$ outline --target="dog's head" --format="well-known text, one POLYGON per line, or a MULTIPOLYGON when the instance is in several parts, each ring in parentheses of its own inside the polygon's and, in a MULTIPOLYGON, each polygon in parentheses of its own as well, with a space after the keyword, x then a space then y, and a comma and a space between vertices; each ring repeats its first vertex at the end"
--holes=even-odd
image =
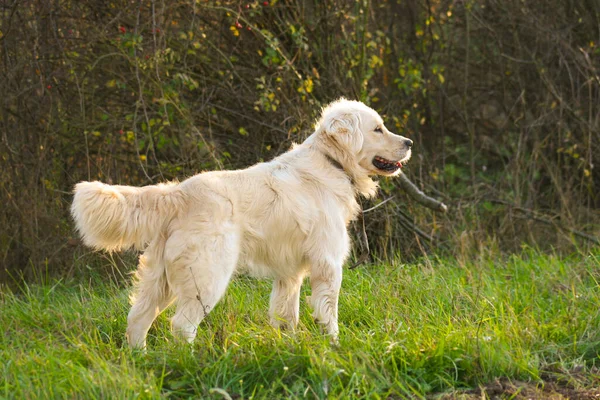
POLYGON ((347 100, 342 98, 332 103, 323 109, 322 115, 317 125, 317 131, 329 138, 342 153, 348 152, 357 163, 370 175, 379 175, 392 176, 398 174, 404 163, 408 161, 411 155, 411 149, 413 141, 402 136, 394 134, 387 129, 378 113, 361 102, 347 100))

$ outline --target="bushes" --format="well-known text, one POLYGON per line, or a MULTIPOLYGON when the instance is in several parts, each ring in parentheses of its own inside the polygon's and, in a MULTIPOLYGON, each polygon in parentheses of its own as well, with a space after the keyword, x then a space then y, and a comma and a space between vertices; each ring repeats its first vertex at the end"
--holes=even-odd
POLYGON ((3 94, 0 197, 5 206, 0 214, 0 258, 8 271, 47 263, 50 270, 71 264, 76 246, 67 212, 72 184, 83 179, 98 179, 112 183, 143 184, 184 177, 205 169, 238 168, 273 157, 308 135, 320 106, 341 95, 365 101, 385 115, 388 127, 416 139, 416 154, 406 173, 427 192, 446 197, 452 208, 449 216, 439 218, 409 202, 391 180, 382 182, 384 196, 396 195, 395 201, 367 215, 371 241, 380 255, 398 251, 418 254, 429 245, 418 241, 411 227, 415 223, 454 247, 472 251, 484 236, 509 251, 525 241, 556 245, 568 244, 568 238, 550 225, 537 222, 519 209, 536 210, 536 216, 558 226, 593 233, 596 228, 599 178, 592 166, 597 162, 600 117, 599 100, 600 8, 594 1, 525 4, 519 1, 458 2, 425 0, 414 2, 284 1, 256 2, 210 1, 179 1, 49 2, 41 0, 2 8, 1 45, 3 78, 0 85, 3 94))

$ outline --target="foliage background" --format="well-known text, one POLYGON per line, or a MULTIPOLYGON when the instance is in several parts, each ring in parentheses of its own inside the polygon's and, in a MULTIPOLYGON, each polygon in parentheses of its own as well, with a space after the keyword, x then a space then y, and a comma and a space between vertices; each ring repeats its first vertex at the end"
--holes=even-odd
POLYGON ((109 2, 54 0, 5 0, 0 3, 0 135, 0 252, 1 274, 72 271, 74 259, 85 258, 88 252, 77 241, 68 213, 71 187, 80 180, 100 180, 110 183, 145 185, 169 179, 181 179, 203 170, 239 168, 274 157, 308 135, 321 106, 341 95, 364 101, 380 112, 392 130, 415 139, 415 156, 404 172, 424 190, 450 204, 450 212, 442 217, 413 203, 389 179, 381 182, 383 199, 394 195, 394 200, 366 215, 370 243, 380 258, 391 257, 399 252, 408 257, 445 248, 461 257, 498 250, 514 251, 524 243, 562 249, 593 242, 599 231, 598 159, 600 132, 600 4, 594 0, 539 1, 506 0, 284 1, 216 1, 118 0, 109 2))

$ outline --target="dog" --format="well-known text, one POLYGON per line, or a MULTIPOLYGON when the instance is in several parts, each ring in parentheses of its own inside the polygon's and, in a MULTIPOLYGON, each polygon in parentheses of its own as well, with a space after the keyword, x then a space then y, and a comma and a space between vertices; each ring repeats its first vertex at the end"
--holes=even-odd
POLYGON ((309 275, 312 290, 310 298, 314 318, 335 341, 338 335, 338 300, 342 278, 342 268, 351 248, 347 226, 361 210, 356 196, 373 197, 378 187, 372 176, 395 176, 411 155, 412 140, 389 132, 377 112, 360 102, 340 98, 324 108, 313 133, 302 143, 270 161, 241 170, 203 172, 181 182, 139 187, 104 184, 100 182, 80 182, 75 187, 71 213, 84 243, 92 248, 116 251, 133 247, 141 251, 131 309, 128 315, 126 337, 131 348, 144 348, 148 331, 155 318, 172 303, 176 302, 176 311, 171 322, 173 335, 189 342, 193 341, 200 323, 222 298, 234 273, 244 270, 255 275, 272 277, 274 281, 270 299, 269 315, 271 324, 277 328, 295 328, 299 319, 299 294, 304 278, 309 275))

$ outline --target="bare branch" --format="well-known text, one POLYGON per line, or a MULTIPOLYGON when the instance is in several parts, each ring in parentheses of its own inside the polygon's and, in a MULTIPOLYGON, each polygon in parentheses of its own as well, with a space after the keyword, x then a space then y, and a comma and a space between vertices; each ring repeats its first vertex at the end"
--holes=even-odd
POLYGON ((560 231, 565 231, 576 236, 594 243, 600 246, 600 239, 587 233, 576 230, 565 226, 555 221, 540 215, 535 210, 524 208, 502 200, 494 199, 488 200, 493 203, 498 204, 504 205, 516 211, 522 212, 524 216, 538 222, 548 225, 552 226, 556 229, 560 231))
POLYGON ((411 181, 408 178, 404 173, 400 173, 398 176, 400 184, 403 190, 411 197, 420 204, 435 211, 442 212, 447 212, 448 207, 443 203, 437 200, 426 195, 411 181))

